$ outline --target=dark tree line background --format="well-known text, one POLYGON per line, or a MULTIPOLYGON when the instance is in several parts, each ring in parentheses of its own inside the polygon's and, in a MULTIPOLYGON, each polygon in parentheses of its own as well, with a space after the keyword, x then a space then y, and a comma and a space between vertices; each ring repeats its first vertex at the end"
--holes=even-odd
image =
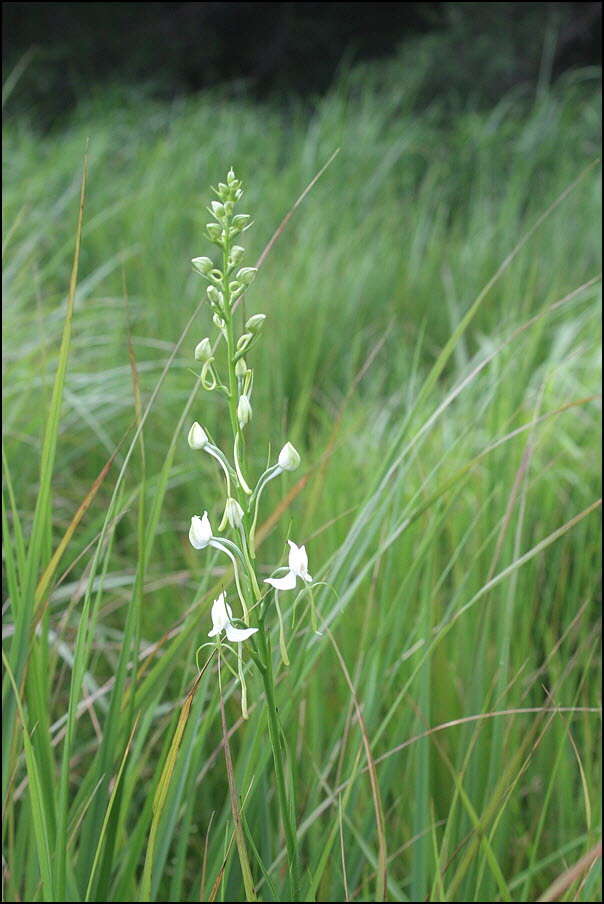
POLYGON ((551 78, 572 66, 601 65, 601 3, 434 3, 196 2, 174 3, 40 3, 6 2, 2 4, 4 82, 17 68, 22 71, 10 100, 11 107, 29 111, 49 125, 77 102, 108 83, 132 86, 142 84, 159 96, 172 97, 225 82, 256 97, 310 96, 328 89, 342 60, 380 58, 391 54, 420 35, 447 35, 449 54, 434 60, 434 86, 456 84, 461 92, 479 87, 488 103, 519 83, 535 81, 543 63, 548 34, 552 34, 551 78))

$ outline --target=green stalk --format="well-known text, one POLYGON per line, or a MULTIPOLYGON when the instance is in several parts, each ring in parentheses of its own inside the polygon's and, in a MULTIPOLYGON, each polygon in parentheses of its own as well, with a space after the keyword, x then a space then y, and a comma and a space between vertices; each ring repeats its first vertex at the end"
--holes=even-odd
POLYGON ((265 633, 262 629, 258 634, 259 644, 266 665, 261 670, 267 705, 270 743, 272 748, 276 779, 279 805, 286 838, 286 846, 289 865, 289 872, 291 896, 292 901, 300 901, 300 886, 298 853, 293 801, 290 807, 287 796, 283 758, 283 752, 282 736, 275 699, 275 693, 270 642, 265 633))
MULTIPOLYGON (((270 743, 272 748, 279 806, 286 838, 291 897, 292 901, 300 901, 300 883, 297 841, 293 799, 289 803, 286 785, 284 758, 285 752, 275 699, 275 689, 269 638, 262 624, 257 636, 263 664, 257 660, 262 677, 267 704, 270 743)), ((229 284, 229 259, 231 244, 229 232, 232 217, 228 216, 224 222, 225 239, 222 247, 224 316, 227 351, 229 411, 233 434, 236 465, 239 451, 243 448, 243 433, 238 420, 238 385, 236 371, 234 327, 229 284)), ((242 552, 247 574, 256 604, 262 597, 252 562, 253 546, 247 527, 241 529, 242 552)), ((245 480, 238 470, 241 465, 236 468, 238 478, 234 481, 238 500, 249 513, 250 500, 244 498, 245 480)))
MULTIPOLYGON (((224 315, 226 330, 229 410, 234 442, 240 433, 237 415, 237 382, 234 359, 235 348, 234 343, 233 317, 231 307, 231 295, 229 285, 229 267, 230 241, 229 233, 230 217, 225 221, 225 240, 223 248, 223 281, 224 315)), ((238 501, 242 503, 242 493, 238 480, 236 484, 238 501)))

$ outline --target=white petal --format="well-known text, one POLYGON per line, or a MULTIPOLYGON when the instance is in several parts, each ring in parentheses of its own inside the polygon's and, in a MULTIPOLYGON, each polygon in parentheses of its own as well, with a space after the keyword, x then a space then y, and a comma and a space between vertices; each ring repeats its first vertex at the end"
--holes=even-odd
POLYGON ((312 583, 313 580, 311 575, 306 571, 305 573, 301 575, 302 579, 308 583, 312 583))
POLYGON ((288 561, 290 570, 297 574, 298 569, 299 557, 299 548, 293 541, 289 540, 288 541, 290 548, 288 561))
POLYGON ((229 622, 229 617, 231 613, 227 612, 227 606, 225 603, 224 595, 222 592, 219 597, 214 602, 212 606, 211 613, 212 622, 213 626, 213 630, 216 634, 225 629, 229 622))
POLYGON ((245 427, 252 417, 252 408, 248 397, 246 394, 242 394, 239 399, 237 410, 238 421, 241 428, 245 427))
MULTIPOLYGON (((244 513, 242 508, 236 499, 229 497, 226 502, 223 521, 226 520, 232 529, 239 529, 242 524, 244 513)), ((220 524, 219 531, 221 526, 220 524)))
POLYGON ((226 635, 228 640, 239 643, 247 639, 259 630, 257 628, 252 628, 240 629, 233 626, 232 624, 228 623, 226 627, 226 635))
POLYGON ((189 539, 194 548, 199 549, 205 548, 208 544, 212 537, 212 531, 207 512, 204 512, 203 517, 193 516, 191 520, 191 524, 189 532, 189 539))
POLYGON ((207 511, 205 511, 201 519, 201 525, 203 529, 209 540, 212 536, 212 531, 208 516, 207 511))
POLYGON ((208 442, 208 438, 203 428, 198 422, 194 422, 189 431, 188 436, 188 443, 191 449, 197 450, 202 449, 208 442))
POLYGON ((300 455, 291 443, 287 442, 282 449, 278 458, 278 464, 283 470, 290 471, 296 470, 300 463, 300 455))
POLYGON ((269 584, 278 590, 284 590, 293 589, 296 584, 296 576, 293 571, 289 571, 283 578, 273 578, 265 579, 265 583, 269 584))
POLYGON ((308 557, 306 551, 305 546, 301 546, 299 550, 301 568, 300 569, 300 575, 304 576, 308 574, 308 557))
POLYGON ((288 541, 290 546, 289 561, 289 568, 296 575, 302 577, 307 573, 308 564, 308 560, 305 548, 304 546, 299 547, 291 541, 288 541))

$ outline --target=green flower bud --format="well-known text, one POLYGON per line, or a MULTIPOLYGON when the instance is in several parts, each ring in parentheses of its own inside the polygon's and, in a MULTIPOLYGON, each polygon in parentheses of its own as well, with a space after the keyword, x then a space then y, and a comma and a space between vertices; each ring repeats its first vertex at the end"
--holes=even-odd
POLYGON ((245 285, 250 285, 254 279, 257 272, 257 268, 250 267, 246 267, 239 270, 236 275, 237 280, 238 280, 245 285))
POLYGON ((214 265, 212 261, 207 257, 197 257, 191 260, 194 269, 202 275, 207 275, 212 269, 214 265))
POLYGON ((251 219, 250 215, 244 214, 239 214, 233 218, 232 226, 236 231, 240 231, 244 229, 251 219))
POLYGON ((213 242, 218 244, 222 242, 223 236, 223 232, 222 227, 215 223, 206 224, 206 228, 209 239, 213 242))
POLYGON ((207 294, 211 304, 216 306, 221 307, 223 302, 223 294, 217 290, 215 286, 211 285, 207 287, 207 294))
POLYGON ((223 204, 219 201, 213 200, 211 203, 212 212, 217 219, 223 219, 225 215, 225 208, 223 204))
POLYGON ((225 322, 221 316, 217 313, 214 313, 213 318, 213 323, 220 331, 224 331, 225 327, 225 322))
POLYGON ((195 348, 194 356, 196 361, 207 361, 213 357, 211 343, 209 338, 206 337, 200 341, 195 348))
POLYGON ((242 522, 244 513, 239 503, 234 498, 229 497, 226 502, 224 517, 232 529, 240 529, 242 522))
POLYGON ((230 188, 237 181, 233 168, 231 167, 227 175, 227 182, 230 188))
POLYGON ((247 320, 246 325, 246 329, 252 332, 258 332, 263 326, 266 316, 265 314, 260 313, 253 315, 247 320))
POLYGON ((244 428, 251 419, 252 415, 252 408, 248 397, 246 394, 242 394, 239 399, 237 411, 238 422, 240 427, 244 428))
POLYGON ((245 333, 240 336, 237 342, 237 346, 236 348, 237 352, 243 351, 249 344, 251 339, 253 338, 251 333, 245 333))
POLYGON ((243 258, 246 250, 242 247, 235 244, 231 250, 230 257, 230 262, 232 266, 237 265, 243 258))
POLYGON ((247 366, 244 358, 239 358, 235 365, 235 373, 238 378, 244 378, 247 372, 247 366))

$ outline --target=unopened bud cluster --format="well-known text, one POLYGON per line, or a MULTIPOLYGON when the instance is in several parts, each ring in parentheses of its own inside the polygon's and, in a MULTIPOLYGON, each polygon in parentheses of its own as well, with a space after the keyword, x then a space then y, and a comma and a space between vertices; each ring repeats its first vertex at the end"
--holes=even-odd
POLYGON ((208 282, 206 291, 214 325, 218 328, 227 345, 229 375, 235 377, 223 383, 217 376, 213 348, 209 337, 201 338, 195 349, 195 359, 203 364, 201 377, 204 388, 220 390, 229 397, 232 425, 242 431, 249 423, 253 413, 251 399, 254 372, 249 368, 245 356, 249 355, 258 340, 266 318, 266 314, 258 313, 249 317, 241 334, 236 340, 233 331, 233 310, 237 300, 253 281, 257 271, 256 267, 240 266, 245 256, 245 249, 233 240, 251 225, 249 214, 235 213, 235 206, 243 194, 242 186, 231 168, 225 182, 221 182, 214 191, 219 200, 213 200, 207 210, 215 220, 205 225, 207 237, 222 249, 222 267, 216 266, 210 257, 192 258, 193 269, 208 282))

